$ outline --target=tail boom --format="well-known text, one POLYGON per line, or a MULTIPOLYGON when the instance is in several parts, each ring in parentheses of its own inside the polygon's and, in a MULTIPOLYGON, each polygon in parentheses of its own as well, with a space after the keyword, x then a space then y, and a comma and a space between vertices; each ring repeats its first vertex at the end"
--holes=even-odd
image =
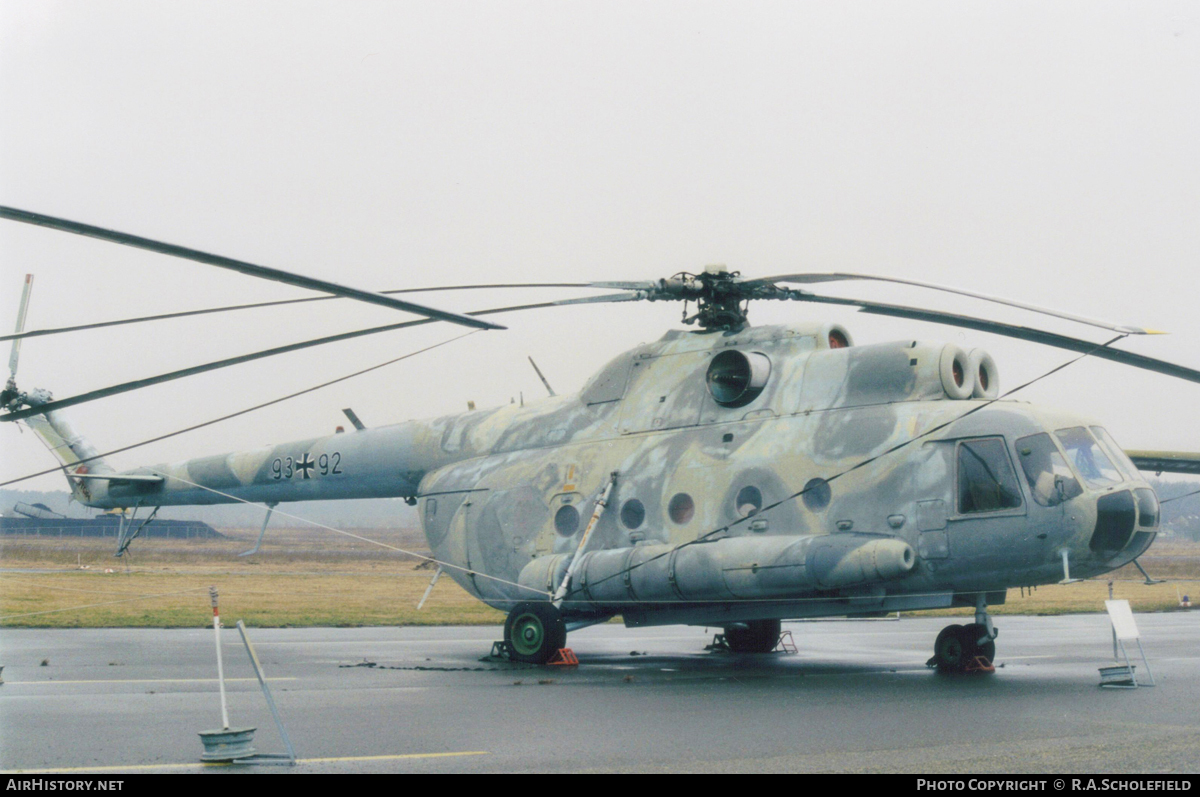
POLYGON ((140 468, 93 481, 88 505, 101 508, 122 508, 137 506, 205 505, 241 502, 266 503, 363 498, 414 497, 424 474, 446 456, 438 446, 427 445, 424 425, 413 422, 383 427, 140 468))

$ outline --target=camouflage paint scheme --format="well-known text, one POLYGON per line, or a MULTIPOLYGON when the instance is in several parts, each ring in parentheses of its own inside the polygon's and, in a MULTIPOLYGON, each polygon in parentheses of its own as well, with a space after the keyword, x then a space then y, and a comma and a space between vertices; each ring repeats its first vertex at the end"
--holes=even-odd
POLYGON ((1005 589, 1057 582, 1063 578, 1063 551, 1068 552, 1071 576, 1084 577, 1116 569, 1144 551, 1154 538, 1153 525, 1133 533, 1123 551, 1096 551, 1091 545, 1100 496, 1149 486, 1133 473, 1101 491, 1084 485, 1082 494, 1051 508, 1033 501, 1013 446, 1018 437, 1095 422, 1008 399, 961 417, 985 400, 949 397, 947 363, 958 347, 910 341, 830 349, 831 325, 747 327, 738 331, 675 332, 615 357, 575 395, 348 433, 115 474, 101 462, 91 462, 94 478, 71 479, 77 499, 93 507, 114 507, 386 497, 418 498, 418 511, 434 557, 459 568, 446 570, 460 585, 487 604, 504 610, 521 600, 544 600, 561 579, 601 491, 616 471, 614 492, 580 561, 562 614, 579 622, 621 614, 628 625, 684 623, 718 625, 758 619, 850 615, 933 608, 1003 602, 1005 589), (1023 494, 1019 508, 959 515, 955 480, 956 440, 1001 436, 1023 494), (710 394, 705 375, 714 356, 728 349, 766 354, 772 371, 761 394, 743 407, 721 407, 710 394), (756 488, 765 507, 846 470, 830 483, 825 504, 817 490, 745 518, 734 502, 744 488, 756 488), (685 521, 672 521, 667 505, 678 494, 691 496, 695 509, 685 521), (948 421, 948 427, 854 471, 855 466, 948 421), (581 519, 564 534, 556 530, 555 517, 563 507, 574 507, 581 519), (622 514, 631 498, 641 502, 645 517, 631 529, 622 514), (702 543, 675 548, 740 520, 702 543))

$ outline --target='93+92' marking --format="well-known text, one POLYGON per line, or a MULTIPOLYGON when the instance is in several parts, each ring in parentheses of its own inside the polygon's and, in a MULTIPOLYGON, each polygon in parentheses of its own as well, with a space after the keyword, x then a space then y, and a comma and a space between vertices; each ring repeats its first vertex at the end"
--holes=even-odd
POLYGON ((340 468, 341 456, 339 452, 333 452, 328 454, 322 454, 315 460, 306 452, 302 459, 294 459, 290 456, 282 458, 275 458, 270 465, 273 480, 290 479, 297 475, 306 480, 311 478, 311 471, 316 470, 320 476, 344 473, 340 468))

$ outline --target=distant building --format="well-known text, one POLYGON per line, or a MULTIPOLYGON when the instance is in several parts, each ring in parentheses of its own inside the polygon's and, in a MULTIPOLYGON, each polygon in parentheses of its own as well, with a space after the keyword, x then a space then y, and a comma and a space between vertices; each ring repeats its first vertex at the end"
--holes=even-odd
MULTIPOLYGON (((13 509, 21 515, 0 517, 0 534, 6 537, 17 536, 58 537, 111 537, 116 539, 119 528, 119 515, 105 514, 87 519, 67 518, 44 507, 44 513, 23 513, 22 509, 37 509, 37 505, 19 505, 13 509)), ((156 520, 143 529, 140 536, 144 538, 207 539, 224 537, 207 523, 184 520, 156 520)))

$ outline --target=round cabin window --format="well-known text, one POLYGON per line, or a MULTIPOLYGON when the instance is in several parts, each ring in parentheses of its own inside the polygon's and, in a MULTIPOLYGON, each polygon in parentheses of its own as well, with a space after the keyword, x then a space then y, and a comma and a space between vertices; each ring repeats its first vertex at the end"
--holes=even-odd
POLYGON ((561 535, 567 537, 571 536, 578 530, 580 523, 580 516, 578 511, 574 506, 566 505, 558 509, 554 517, 554 523, 556 531, 561 535))
POLYGON ((706 381, 711 395, 718 404, 727 407, 739 407, 748 404, 760 395, 770 376, 771 366, 770 360, 763 353, 726 350, 716 355, 711 362, 706 375, 706 381))
POLYGON ((831 499, 831 489, 827 481, 821 478, 815 478, 806 483, 802 497, 806 507, 813 511, 820 511, 827 507, 831 499))
POLYGON ((626 501, 623 505, 620 512, 620 516, 622 523, 627 529, 632 530, 639 528, 643 523, 645 519, 645 510, 644 506, 640 500, 634 498, 626 501))
POLYGON ((668 515, 673 522, 679 525, 683 525, 689 522, 694 515, 695 509, 694 502, 690 495, 683 493, 678 493, 670 501, 668 507, 668 515))
POLYGON ((746 486, 739 491, 735 499, 735 511, 739 517, 747 517, 756 514, 762 509, 763 503, 763 497, 759 488, 752 486, 746 486))

